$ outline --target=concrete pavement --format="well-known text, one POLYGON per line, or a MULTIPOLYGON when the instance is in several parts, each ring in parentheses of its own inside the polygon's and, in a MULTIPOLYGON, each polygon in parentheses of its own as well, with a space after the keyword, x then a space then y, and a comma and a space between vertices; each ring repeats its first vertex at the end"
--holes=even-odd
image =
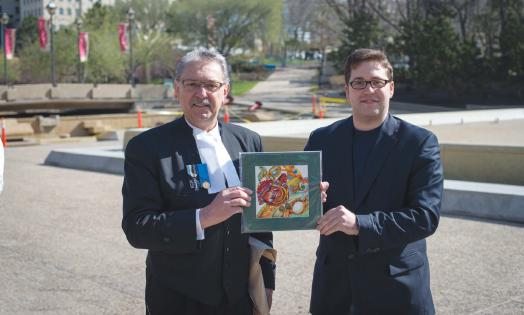
MULTIPOLYGON (((9 147, 6 151, 5 191, 0 195, 0 266, 0 314, 144 314, 143 300, 145 251, 130 248, 120 228, 122 176, 59 168, 42 165, 43 160, 53 148, 75 147, 79 144, 56 144, 29 147, 9 147)), ((521 247, 524 236, 524 225, 503 223, 444 216, 435 235, 428 240, 433 293, 438 314, 524 314, 524 252, 521 247)), ((317 231, 275 232, 275 245, 278 251, 277 287, 272 315, 307 314, 315 250, 318 240, 317 231)), ((100 146, 95 143, 86 143, 82 146, 100 146)))
MULTIPOLYGON (((313 88, 317 83, 317 68, 295 67, 288 67, 286 68, 279 68, 269 76, 267 80, 259 82, 256 86, 243 96, 239 97, 235 97, 236 102, 250 105, 257 101, 263 101, 263 108, 270 109, 292 111, 299 113, 311 113, 312 109, 312 102, 313 88)), ((398 102, 393 99, 390 105, 392 112, 396 114, 413 113, 423 113, 439 111, 449 111, 453 109, 438 106, 398 102)), ((346 117, 352 111, 349 105, 336 105, 334 106, 329 106, 326 113, 326 117, 346 117)), ((338 93, 340 98, 344 98, 343 87, 338 91, 330 91, 330 94, 338 93)))

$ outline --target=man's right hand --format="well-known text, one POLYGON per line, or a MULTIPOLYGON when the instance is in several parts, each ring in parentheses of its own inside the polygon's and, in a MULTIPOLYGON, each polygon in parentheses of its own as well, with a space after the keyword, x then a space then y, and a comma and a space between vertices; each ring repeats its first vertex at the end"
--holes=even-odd
POLYGON ((244 207, 249 207, 250 205, 252 191, 250 189, 242 187, 231 187, 219 192, 211 203, 207 206, 201 209, 199 215, 201 225, 203 229, 220 223, 226 220, 236 213, 242 213, 244 207))

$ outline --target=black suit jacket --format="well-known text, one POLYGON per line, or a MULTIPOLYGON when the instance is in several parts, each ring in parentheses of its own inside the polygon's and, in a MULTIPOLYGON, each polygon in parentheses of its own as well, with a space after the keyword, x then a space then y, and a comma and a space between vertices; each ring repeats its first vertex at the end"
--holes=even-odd
MULTIPOLYGON (((229 302, 233 303, 246 294, 250 253, 248 242, 249 234, 240 234, 240 214, 235 215, 226 221, 205 229, 205 240, 196 241, 196 233, 195 210, 210 204, 216 194, 210 194, 204 189, 197 191, 190 188, 185 165, 201 163, 197 147, 191 129, 183 117, 170 123, 149 130, 133 138, 126 147, 124 168, 125 174, 122 191, 123 195, 123 216, 122 227, 131 245, 137 248, 148 249, 147 264, 148 274, 157 281, 189 298, 211 305, 218 305, 223 297, 227 296, 229 302)), ((238 172, 238 152, 262 151, 261 139, 258 134, 236 125, 220 124, 220 131, 223 142, 238 172)), ((274 276, 271 263, 265 260, 261 262, 266 287, 274 288, 274 276)), ((269 244, 272 242, 272 233, 262 233, 254 236, 269 244)))
POLYGON ((327 201, 324 205, 324 211, 340 205, 356 213, 360 231, 358 236, 349 236, 340 232, 320 237, 314 274, 310 309, 313 314, 349 314, 349 309, 354 314, 433 314, 434 310, 429 281, 429 269, 424 238, 434 233, 438 225, 443 183, 443 175, 437 138, 430 132, 389 115, 381 127, 377 141, 367 160, 359 187, 353 187, 353 121, 351 117, 315 131, 311 134, 305 150, 322 150, 323 180, 330 182, 327 201))

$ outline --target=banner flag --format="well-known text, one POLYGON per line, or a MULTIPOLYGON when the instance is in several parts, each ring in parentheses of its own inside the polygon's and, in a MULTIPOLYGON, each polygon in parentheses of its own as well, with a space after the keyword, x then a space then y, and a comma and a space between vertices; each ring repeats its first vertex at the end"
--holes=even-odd
POLYGON ((81 63, 87 62, 89 53, 89 41, 88 32, 80 32, 79 36, 79 40, 78 44, 80 61, 81 63))
POLYGON ((38 21, 38 33, 40 46, 41 50, 45 51, 49 51, 50 50, 50 46, 49 37, 48 38, 49 31, 47 21, 43 18, 39 18, 38 21))
POLYGON ((119 32, 119 36, 120 50, 121 53, 125 53, 127 52, 129 48, 128 41, 128 33, 127 35, 128 24, 126 23, 119 23, 119 29, 118 27, 119 32))
POLYGON ((8 60, 12 60, 14 56, 15 47, 16 35, 16 29, 12 28, 6 28, 4 32, 5 44, 6 59, 8 60))

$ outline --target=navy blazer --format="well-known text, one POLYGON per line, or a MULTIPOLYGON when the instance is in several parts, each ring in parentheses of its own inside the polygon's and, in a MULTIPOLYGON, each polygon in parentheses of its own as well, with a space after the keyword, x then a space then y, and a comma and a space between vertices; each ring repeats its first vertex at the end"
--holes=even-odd
POLYGON ((430 288, 428 263, 425 238, 434 233, 438 225, 443 185, 443 172, 441 164, 439 146, 436 136, 429 131, 389 115, 380 128, 376 144, 368 157, 359 187, 353 187, 353 117, 338 121, 331 125, 317 130, 311 134, 305 150, 322 150, 323 180, 330 183, 327 201, 324 205, 324 212, 341 204, 356 214, 359 227, 359 236, 349 236, 339 231, 329 236, 320 236, 314 273, 310 311, 314 314, 349 314, 350 309, 352 314, 433 314, 434 309, 430 288))
MULTIPOLYGON (((147 262, 147 273, 157 281, 189 298, 211 305, 218 305, 225 294, 231 304, 244 297, 248 289, 248 271, 250 255, 250 248, 248 242, 249 234, 240 234, 240 213, 223 222, 205 229, 205 239, 200 241, 196 240, 195 212, 197 208, 201 208, 211 203, 216 194, 210 194, 204 189, 197 191, 190 188, 185 165, 202 163, 191 128, 182 117, 170 123, 151 129, 136 136, 127 145, 125 155, 123 193, 123 214, 122 227, 130 244, 137 248, 148 249, 147 262)), ((234 125, 219 123, 222 140, 238 172, 239 152, 255 152, 262 151, 262 143, 259 135, 247 129, 234 125)), ((271 263, 267 260, 261 260, 262 268, 266 287, 274 288, 274 275, 271 263)), ((253 235, 268 244, 272 243, 272 233, 260 233, 253 235)))

